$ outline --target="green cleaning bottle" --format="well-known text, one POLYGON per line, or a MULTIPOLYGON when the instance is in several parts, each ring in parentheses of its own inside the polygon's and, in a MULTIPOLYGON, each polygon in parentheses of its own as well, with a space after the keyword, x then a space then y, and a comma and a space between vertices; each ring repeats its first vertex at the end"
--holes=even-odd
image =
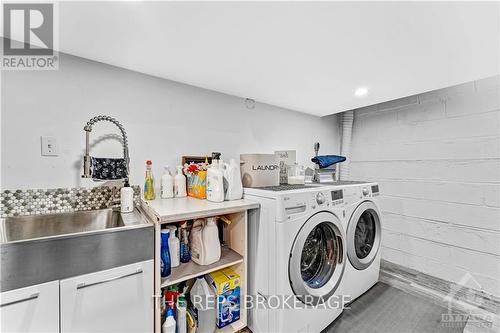
POLYGON ((152 170, 152 161, 147 159, 146 164, 146 172, 145 176, 144 193, 144 199, 147 200, 153 200, 155 199, 155 195, 154 180, 152 170))

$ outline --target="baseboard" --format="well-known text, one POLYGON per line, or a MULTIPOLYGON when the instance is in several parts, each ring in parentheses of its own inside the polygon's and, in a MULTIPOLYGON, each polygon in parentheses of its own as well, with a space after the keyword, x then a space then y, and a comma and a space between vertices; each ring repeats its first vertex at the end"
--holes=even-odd
POLYGON ((448 308, 450 312, 468 314, 469 321, 464 332, 488 331, 497 332, 500 325, 500 298, 496 296, 455 283, 448 281, 405 267, 383 260, 381 262, 380 281, 413 295, 423 297, 438 305, 448 308))

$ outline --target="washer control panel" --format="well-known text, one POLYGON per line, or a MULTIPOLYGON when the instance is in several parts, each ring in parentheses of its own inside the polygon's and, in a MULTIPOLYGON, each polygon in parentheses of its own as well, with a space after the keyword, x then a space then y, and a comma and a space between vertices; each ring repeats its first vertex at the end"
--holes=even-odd
POLYGON ((324 209, 327 207, 333 207, 338 205, 342 205, 344 202, 344 197, 342 188, 337 190, 319 191, 311 194, 311 208, 315 209, 320 208, 324 209))

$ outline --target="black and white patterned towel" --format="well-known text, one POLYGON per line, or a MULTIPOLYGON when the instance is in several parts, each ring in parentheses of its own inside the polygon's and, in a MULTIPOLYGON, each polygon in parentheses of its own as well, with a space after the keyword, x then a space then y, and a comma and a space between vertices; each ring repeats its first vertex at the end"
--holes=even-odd
POLYGON ((92 178, 102 180, 113 180, 127 178, 127 170, 126 163, 125 159, 121 158, 101 158, 91 157, 92 167, 91 172, 92 178))

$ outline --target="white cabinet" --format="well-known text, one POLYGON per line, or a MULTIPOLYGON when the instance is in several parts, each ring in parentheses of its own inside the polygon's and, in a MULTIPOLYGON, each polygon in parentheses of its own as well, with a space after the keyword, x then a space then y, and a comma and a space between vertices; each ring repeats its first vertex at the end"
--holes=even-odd
POLYGON ((84 332, 88 333, 95 332, 136 332, 134 333, 145 332, 149 333, 153 332, 153 306, 154 302, 153 293, 153 260, 129 265, 67 279, 60 281, 60 292, 61 332, 84 332))
POLYGON ((53 281, 41 284, 9 291, 2 293, 0 303, 1 332, 59 332, 59 281, 53 281))

